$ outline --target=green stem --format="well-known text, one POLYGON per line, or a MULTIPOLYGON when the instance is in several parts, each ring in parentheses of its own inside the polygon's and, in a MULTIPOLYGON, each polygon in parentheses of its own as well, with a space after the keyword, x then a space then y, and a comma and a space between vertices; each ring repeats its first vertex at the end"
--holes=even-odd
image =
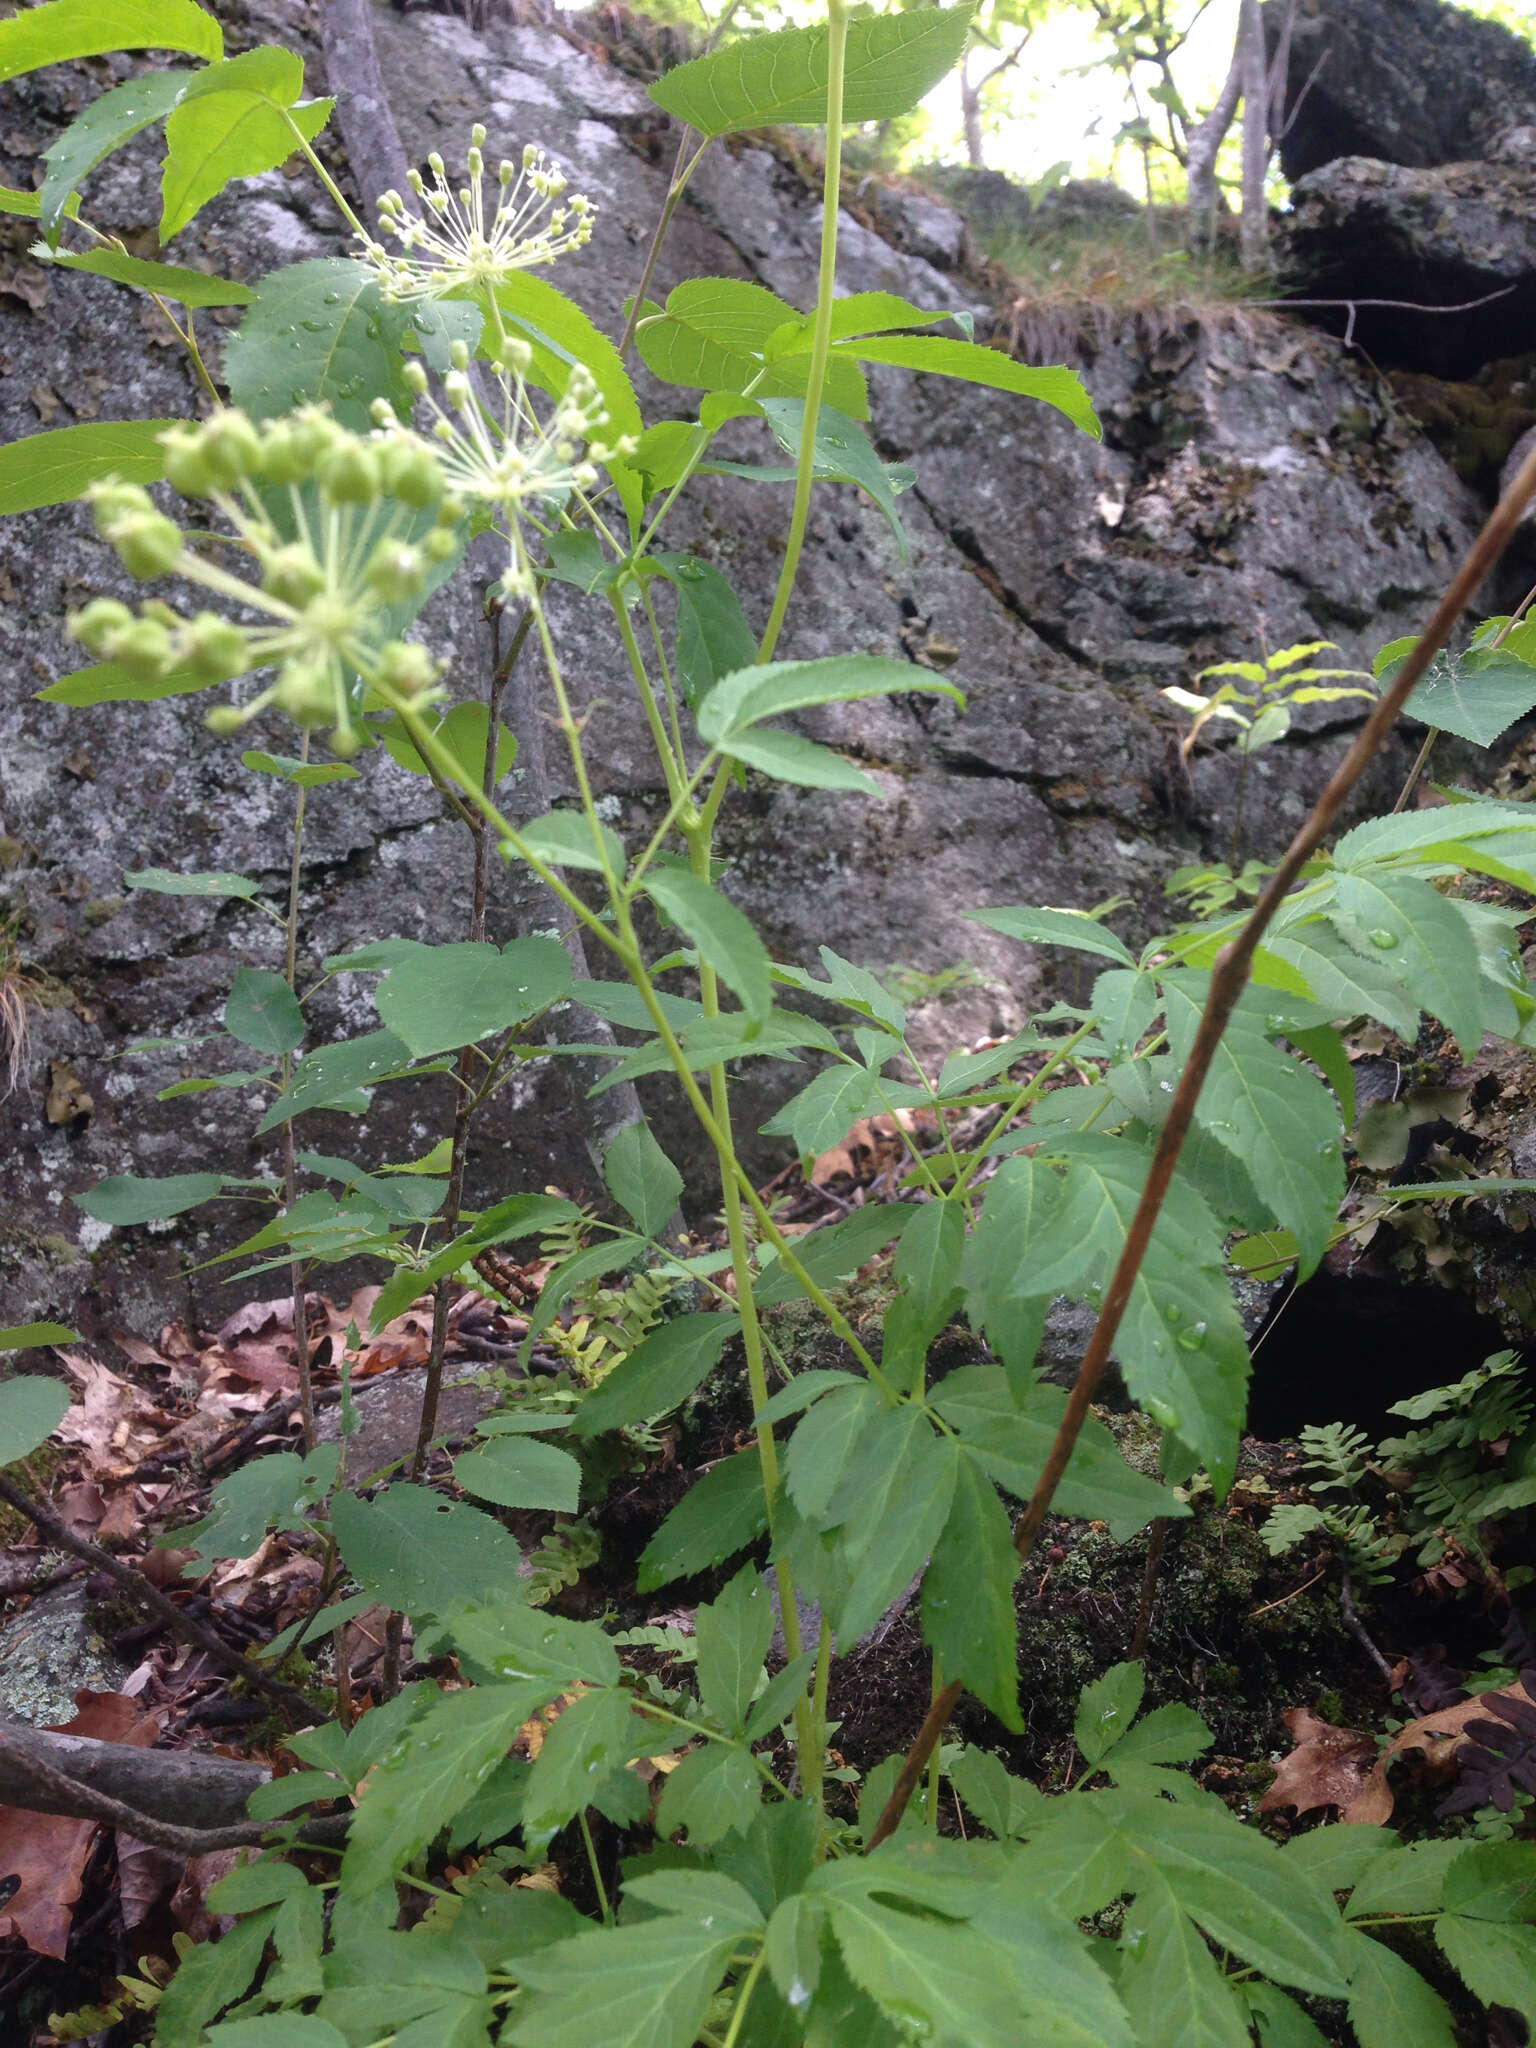
POLYGON ((604 1925, 613 1925, 613 1913, 603 1880, 593 1838, 585 1809, 578 1811, 578 1821, 604 1925))
POLYGON ((736 2048, 753 1992, 766 1962, 766 1948, 760 1948, 741 1984, 729 2027, 722 2044, 722 2048, 736 2048))
POLYGON ((796 578, 807 525, 813 481, 817 423, 830 352, 835 283, 842 140, 845 62, 848 16, 846 0, 828 0, 828 89, 823 214, 818 290, 791 525, 778 587, 758 655, 761 664, 773 658, 796 578))
POLYGON ((368 242, 378 239, 368 231, 356 214, 293 117, 286 109, 278 109, 300 148, 344 220, 356 235, 368 242))
POLYGON ((675 754, 666 733, 660 709, 646 669, 644 659, 626 606, 621 595, 617 591, 610 593, 610 600, 645 713, 654 746, 665 776, 669 798, 674 807, 679 801, 686 778, 686 769, 679 753, 675 754))

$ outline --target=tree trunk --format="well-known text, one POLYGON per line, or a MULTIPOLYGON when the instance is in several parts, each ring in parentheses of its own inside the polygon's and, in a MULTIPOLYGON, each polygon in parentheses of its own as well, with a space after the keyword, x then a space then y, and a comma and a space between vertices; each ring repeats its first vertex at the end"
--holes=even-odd
POLYGON ((1268 258, 1268 226, 1265 188, 1269 153, 1269 101, 1266 53, 1260 0, 1241 0, 1239 35, 1244 113, 1242 171, 1242 210, 1240 243, 1243 268, 1251 274, 1265 269, 1268 258))
POLYGON ((1233 120, 1242 92, 1243 68, 1241 43, 1237 44, 1221 93, 1209 113, 1191 130, 1188 139, 1187 241, 1191 248, 1208 254, 1214 246, 1219 199, 1216 171, 1218 153, 1233 120))
POLYGON ((973 83, 971 75, 971 53, 968 49, 961 63, 959 79, 965 142, 968 162, 971 168, 978 170, 984 169, 984 149, 981 119, 981 98, 986 80, 973 83))

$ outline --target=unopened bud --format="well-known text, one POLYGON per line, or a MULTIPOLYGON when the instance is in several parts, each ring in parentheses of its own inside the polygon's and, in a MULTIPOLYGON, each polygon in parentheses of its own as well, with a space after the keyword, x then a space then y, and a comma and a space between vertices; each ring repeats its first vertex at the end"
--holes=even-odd
POLYGON ((101 598, 94 600, 69 617, 66 630, 70 638, 98 656, 104 655, 110 639, 119 634, 133 622, 133 614, 129 607, 117 600, 101 598))
POLYGON ((317 479, 324 494, 335 504, 371 502, 380 492, 379 466, 372 450, 359 442, 348 439, 338 441, 322 458, 317 467, 317 479))
POLYGON ((166 515, 151 510, 115 519, 105 536, 125 568, 137 579, 144 580, 170 573, 181 558, 183 541, 180 529, 166 515))
POLYGON ((324 572, 310 549, 301 543, 294 542, 272 551, 266 558, 263 567, 263 588, 278 600, 297 607, 307 605, 325 586, 324 572))
POLYGON ((160 681, 172 664, 171 637, 164 625, 154 620, 139 618, 132 621, 112 636, 108 646, 109 658, 136 682, 147 684, 160 681))
POLYGON ((379 451, 379 463, 384 489, 401 503, 416 509, 423 509, 437 505, 443 496, 443 479, 439 465, 426 445, 414 440, 399 439, 385 443, 379 451))
POLYGON ((231 705, 221 705, 213 708, 206 715, 205 723, 208 730, 219 736, 229 737, 241 731, 246 722, 245 715, 238 707, 231 705))
POLYGON ((183 630, 177 652, 177 661, 206 682, 213 683, 227 680, 243 672, 250 664, 249 641, 244 629, 215 613, 206 610, 198 614, 183 630))
POLYGON ((381 683, 403 696, 413 698, 430 688, 438 677, 438 664, 426 648, 417 643, 398 641, 389 643, 381 650, 378 662, 378 675, 381 683))
POLYGON ((427 563, 422 551, 407 543, 385 539, 375 550, 367 569, 368 582, 375 593, 387 603, 405 602, 418 595, 426 579, 427 563))

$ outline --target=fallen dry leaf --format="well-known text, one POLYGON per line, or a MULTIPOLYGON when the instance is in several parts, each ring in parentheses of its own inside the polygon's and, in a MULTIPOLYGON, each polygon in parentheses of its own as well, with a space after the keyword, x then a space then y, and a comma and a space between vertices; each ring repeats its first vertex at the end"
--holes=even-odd
POLYGON ((1395 1799, 1386 1775, 1393 1759, 1409 1750, 1421 1753, 1431 1776, 1441 1780, 1450 1773, 1456 1751, 1469 1739, 1465 1732, 1467 1722, 1487 1716, 1489 1700, 1503 1697, 1536 1707, 1536 1701, 1521 1682, 1421 1716, 1403 1728, 1385 1749, 1353 1802, 1344 1810, 1343 1820, 1356 1824, 1383 1825, 1391 1818, 1395 1799))
MULTIPOLYGON (((99 1823, 89 1819, 43 1814, 0 1805, 0 1882, 12 1877, 19 1879, 14 1893, 0 1909, 0 1935, 16 1936, 35 1952, 59 1959, 64 1957, 84 1868, 99 1823)), ((159 1713, 145 1713, 138 1702, 119 1693, 77 1692, 78 1714, 67 1724, 56 1724, 52 1731, 144 1747, 152 1745, 161 1729, 159 1713)))
POLYGON ((1262 1812, 1290 1805, 1300 1814, 1323 1807, 1349 1808, 1373 1770, 1377 1756, 1376 1739, 1367 1731, 1335 1727, 1303 1706, 1287 1710, 1282 1717, 1297 1746, 1279 1765, 1274 1782, 1258 1802, 1262 1812))

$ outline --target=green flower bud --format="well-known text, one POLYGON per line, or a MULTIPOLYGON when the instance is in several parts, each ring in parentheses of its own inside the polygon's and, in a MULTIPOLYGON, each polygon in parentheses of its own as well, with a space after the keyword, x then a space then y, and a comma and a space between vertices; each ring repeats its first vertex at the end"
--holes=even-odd
POLYGON ((140 618, 131 621, 112 636, 108 644, 109 658, 126 672, 136 683, 150 684, 160 681, 172 664, 172 645, 170 635, 165 626, 154 620, 140 618))
POLYGON ((272 551, 266 557, 263 566, 263 589, 281 601, 297 607, 307 605, 325 586, 325 573, 309 548, 300 542, 293 542, 272 551))
POLYGON ((349 760, 360 750, 364 743, 363 737, 350 725, 337 727, 333 732, 329 743, 330 749, 335 755, 344 760, 349 760))
POLYGON ((379 495, 381 486, 379 464, 373 451, 362 443, 349 439, 339 439, 317 464, 316 476, 322 491, 333 504, 368 503, 379 495))
POLYGON ((134 616, 129 607, 118 601, 104 598, 94 600, 68 618, 66 629, 69 637, 100 657, 105 654, 107 642, 131 624, 134 616))
POLYGON ((400 502, 415 509, 424 509, 437 505, 443 497, 444 485, 440 468, 427 445, 404 438, 387 441, 381 446, 378 456, 384 488, 400 502))
POLYGON ((413 698, 430 689, 436 682, 439 672, 439 664, 425 647, 417 643, 395 641, 386 644, 380 651, 377 665, 380 682, 404 697, 413 698))
POLYGON ((327 416, 317 408, 307 406, 287 418, 265 427, 260 434, 259 471, 269 481, 278 485, 301 484, 310 479, 321 456, 330 445, 335 429, 327 416))
POLYGON ((285 665, 273 690, 273 700, 298 723, 305 726, 321 725, 336 719, 338 708, 337 694, 329 665, 297 658, 285 665))
POLYGON ((434 564, 441 564, 452 560, 460 553, 460 543, 455 529, 436 525, 426 536, 422 545, 427 559, 434 564))
POLYGON ((152 510, 129 514, 113 521, 105 537, 131 576, 143 580, 170 573, 180 560, 183 546, 181 530, 167 517, 152 510))
POLYGON ((215 486, 212 471, 206 455, 202 433, 196 428, 178 424, 158 437, 166 456, 165 466, 167 479, 181 495, 194 498, 206 497, 215 486))
POLYGON ((178 662, 204 681, 211 683, 228 680, 251 666, 248 636, 241 627, 213 612, 203 610, 183 630, 177 652, 178 662))
POLYGON ((234 705, 221 705, 210 710, 206 716, 205 723, 208 730, 220 736, 232 736, 242 730, 246 722, 245 713, 234 705))
POLYGON ((233 487, 259 470, 263 456, 262 439, 257 429, 243 412, 229 408, 216 414, 202 428, 204 456, 215 483, 222 488, 233 487))
POLYGON ((426 579, 427 563, 421 549, 397 540, 383 540, 375 550, 366 571, 370 587, 386 603, 404 602, 419 594, 426 579))
POLYGON ((91 487, 88 493, 97 534, 110 539, 108 530, 122 520, 154 512, 153 500, 143 487, 125 483, 115 478, 109 478, 91 487))

